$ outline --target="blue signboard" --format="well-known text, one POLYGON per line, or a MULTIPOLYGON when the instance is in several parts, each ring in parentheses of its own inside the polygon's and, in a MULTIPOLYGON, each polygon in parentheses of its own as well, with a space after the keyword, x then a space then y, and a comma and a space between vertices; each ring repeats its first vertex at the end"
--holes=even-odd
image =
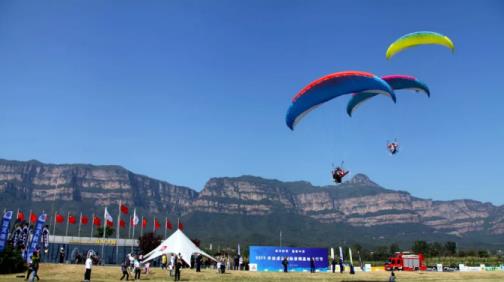
POLYGON ((250 246, 249 259, 250 271, 265 271, 280 272, 284 270, 282 262, 287 256, 288 262, 288 272, 306 272, 310 271, 310 259, 313 258, 315 265, 316 271, 328 271, 328 248, 297 248, 285 247, 263 246, 250 246))
POLYGON ((37 249, 39 244, 40 238, 42 235, 42 230, 45 223, 47 217, 45 213, 41 214, 41 216, 40 214, 36 223, 31 241, 27 248, 25 252, 25 260, 30 260, 33 253, 36 249, 37 249))
POLYGON ((0 252, 2 252, 6 246, 9 229, 10 222, 12 218, 13 214, 13 211, 8 211, 4 213, 0 229, 0 252))

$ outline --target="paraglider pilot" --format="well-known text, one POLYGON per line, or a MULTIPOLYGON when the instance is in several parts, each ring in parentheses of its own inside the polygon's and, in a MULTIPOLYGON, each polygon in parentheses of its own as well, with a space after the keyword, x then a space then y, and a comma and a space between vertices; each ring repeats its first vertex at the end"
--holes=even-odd
POLYGON ((338 167, 332 171, 332 176, 336 184, 337 183, 341 183, 343 178, 344 177, 350 172, 343 169, 344 168, 338 167))
POLYGON ((389 142, 391 143, 387 144, 387 147, 389 151, 392 155, 395 155, 398 151, 399 147, 399 143, 395 141, 396 142, 389 142))

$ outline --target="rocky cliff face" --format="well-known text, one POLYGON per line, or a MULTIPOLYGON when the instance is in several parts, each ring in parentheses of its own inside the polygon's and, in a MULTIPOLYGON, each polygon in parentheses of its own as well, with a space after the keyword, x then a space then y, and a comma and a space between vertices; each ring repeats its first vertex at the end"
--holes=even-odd
POLYGON ((314 187, 305 182, 285 183, 248 176, 235 178, 225 178, 211 179, 195 200, 193 209, 206 212, 235 214, 266 215, 280 209, 286 210, 311 217, 323 223, 331 223, 342 222, 365 227, 389 224, 407 223, 422 224, 440 231, 460 236, 469 232, 488 231, 492 234, 504 234, 504 218, 501 208, 496 207, 489 203, 483 203, 471 200, 437 201, 416 198, 405 192, 389 190, 381 187, 370 180, 365 175, 359 174, 349 181, 337 187, 314 187))
POLYGON ((120 200, 129 205, 143 208, 153 212, 167 211, 168 212, 181 211, 191 203, 197 195, 195 191, 185 187, 177 186, 133 173, 119 166, 66 165, 59 165, 43 164, 37 161, 21 162, 0 160, 0 194, 15 200, 27 200, 33 202, 39 202, 64 201, 73 202, 77 204, 87 202, 97 206, 109 206, 116 205, 120 200))
POLYGON ((361 174, 338 186, 316 187, 307 182, 283 182, 250 176, 231 178, 211 178, 201 192, 138 175, 118 166, 64 165, 48 165, 36 161, 22 162, 0 160, 0 196, 5 199, 30 201, 34 203, 41 202, 49 202, 90 203, 95 206, 114 206, 120 200, 130 205, 155 213, 172 213, 189 214, 193 212, 250 215, 269 215, 278 212, 287 212, 310 217, 322 223, 336 223, 341 222, 360 227, 368 227, 400 223, 425 225, 443 233, 460 236, 472 232, 482 232, 487 234, 500 235, 504 234, 504 206, 498 207, 491 204, 469 200, 437 201, 416 198, 405 192, 385 189, 361 174))

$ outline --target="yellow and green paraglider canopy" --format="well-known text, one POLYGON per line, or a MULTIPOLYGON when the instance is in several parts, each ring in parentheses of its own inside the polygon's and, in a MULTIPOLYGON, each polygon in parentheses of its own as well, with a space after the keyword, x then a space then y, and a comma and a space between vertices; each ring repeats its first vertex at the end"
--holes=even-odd
POLYGON ((388 48, 386 52, 386 58, 389 59, 398 53, 408 48, 420 45, 427 45, 431 44, 440 45, 444 46, 454 51, 454 45, 450 38, 446 36, 436 32, 428 31, 420 31, 404 35, 392 43, 388 48))

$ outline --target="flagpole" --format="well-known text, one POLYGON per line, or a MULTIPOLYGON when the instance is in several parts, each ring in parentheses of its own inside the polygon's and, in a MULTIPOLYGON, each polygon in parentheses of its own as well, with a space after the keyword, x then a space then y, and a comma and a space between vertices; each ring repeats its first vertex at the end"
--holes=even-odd
POLYGON ((96 214, 92 213, 91 229, 91 233, 90 237, 92 238, 93 237, 93 233, 94 221, 95 215, 96 214))
POLYGON ((31 224, 31 220, 32 210, 30 209, 28 220, 28 224, 30 225, 31 224))
POLYGON ((81 227, 82 215, 82 211, 80 214, 79 220, 78 233, 78 237, 80 237, 81 231, 81 227))
POLYGON ((143 236, 143 228, 144 216, 142 216, 141 225, 141 236, 143 236))
POLYGON ((18 220, 19 216, 19 207, 17 210, 16 217, 16 222, 18 220))
POLYGON ((68 232, 69 222, 69 210, 67 213, 67 220, 66 227, 65 236, 68 236, 68 232))
POLYGON ((128 237, 126 238, 131 239, 131 232, 132 218, 133 217, 129 216, 129 224, 128 233, 128 237))
POLYGON ((164 239, 166 239, 167 235, 167 224, 168 220, 166 216, 165 218, 165 226, 164 239))
POLYGON ((156 218, 154 215, 153 228, 153 232, 155 235, 156 229, 156 218))
MULTIPOLYGON (((130 214, 129 218, 128 227, 128 234, 127 238, 128 240, 127 242, 132 242, 130 241, 131 239, 131 227, 132 221, 132 217, 130 214)), ((125 247, 127 247, 127 246, 126 242, 125 245, 124 243, 125 247)))
POLYGON ((107 207, 105 207, 104 214, 104 218, 103 216, 104 221, 103 232, 102 245, 101 256, 102 260, 102 264, 104 264, 104 260, 105 258, 104 254, 104 250, 106 234, 106 227, 107 221, 106 217, 107 211, 107 207))
POLYGON ((53 233, 51 234, 55 235, 56 223, 56 217, 57 213, 55 210, 54 218, 53 233))
MULTIPOLYGON (((133 220, 132 235, 132 239, 136 238, 135 237, 135 231, 136 227, 135 223, 136 213, 136 207, 134 210, 133 220)), ((133 243, 131 246, 131 252, 133 252, 133 243)))
POLYGON ((119 201, 118 213, 116 237, 116 264, 119 260, 118 261, 119 253, 119 244, 118 246, 120 235, 120 220, 122 211, 121 208, 122 204, 122 200, 119 201))
POLYGON ((122 211, 121 210, 122 200, 120 200, 119 203, 118 215, 117 220, 117 229, 116 238, 119 239, 120 237, 120 220, 122 211))

